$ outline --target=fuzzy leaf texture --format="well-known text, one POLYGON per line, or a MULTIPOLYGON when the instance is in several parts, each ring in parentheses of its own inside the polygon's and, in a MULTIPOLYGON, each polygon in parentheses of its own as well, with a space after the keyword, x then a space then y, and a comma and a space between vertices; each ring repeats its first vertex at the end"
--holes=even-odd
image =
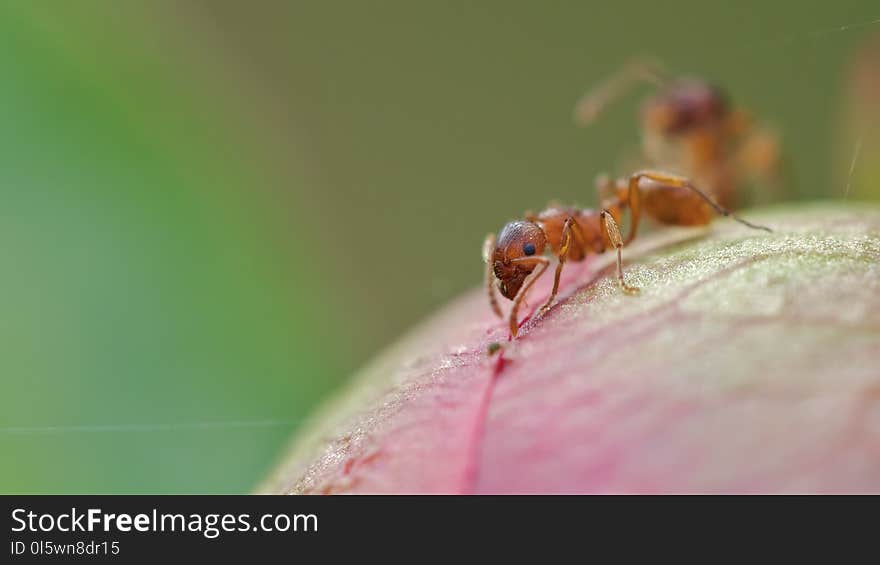
MULTIPOLYGON (((610 253, 566 266, 558 302, 545 315, 535 315, 522 325, 518 340, 508 344, 506 323, 492 316, 483 291, 474 290, 449 305, 367 367, 344 393, 324 408, 294 442, 286 458, 259 490, 274 493, 625 493, 686 492, 880 492, 880 207, 817 204, 748 212, 745 217, 775 228, 771 235, 725 220, 701 229, 660 229, 639 239, 624 252, 626 274, 642 293, 631 297, 619 292, 610 253), (503 362, 486 354, 491 342, 503 342, 503 362)), ((521 315, 530 315, 548 294, 552 272, 535 286, 521 315)))

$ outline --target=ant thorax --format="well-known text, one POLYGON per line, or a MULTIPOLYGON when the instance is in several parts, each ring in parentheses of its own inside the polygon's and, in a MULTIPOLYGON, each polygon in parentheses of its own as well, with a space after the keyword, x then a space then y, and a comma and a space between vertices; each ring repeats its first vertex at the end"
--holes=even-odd
POLYGON ((548 244, 554 252, 558 253, 563 243, 563 233, 566 220, 570 218, 575 222, 573 229, 574 237, 570 244, 566 260, 581 261, 591 252, 597 252, 604 248, 599 222, 599 212, 595 210, 567 208, 550 208, 538 214, 536 221, 543 230, 548 244))

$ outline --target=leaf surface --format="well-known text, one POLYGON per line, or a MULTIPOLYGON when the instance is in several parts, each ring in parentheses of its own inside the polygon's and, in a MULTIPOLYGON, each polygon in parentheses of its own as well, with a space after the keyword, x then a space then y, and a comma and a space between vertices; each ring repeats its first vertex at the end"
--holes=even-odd
MULTIPOLYGON (((661 229, 636 241, 624 254, 628 281, 642 288, 638 296, 623 295, 617 287, 610 253, 565 268, 559 301, 548 313, 528 319, 515 342, 507 343, 506 323, 493 317, 482 292, 474 290, 449 305, 365 368, 346 391, 319 412, 260 491, 281 493, 515 493, 880 491, 880 208, 818 204, 805 207, 768 209, 745 215, 776 229, 771 235, 722 220, 705 229, 661 229), (503 362, 485 352, 491 342, 504 342, 503 362)), ((531 307, 541 305, 551 282, 549 274, 532 290, 531 307)))

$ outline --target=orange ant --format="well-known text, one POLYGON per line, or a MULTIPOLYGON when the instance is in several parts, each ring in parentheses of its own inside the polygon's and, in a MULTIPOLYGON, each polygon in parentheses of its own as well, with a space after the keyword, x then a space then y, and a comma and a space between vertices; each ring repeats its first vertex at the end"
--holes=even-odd
POLYGON ((544 311, 550 307, 557 294, 561 272, 566 261, 582 261, 591 253, 599 254, 614 248, 617 253, 617 276, 620 288, 629 295, 639 291, 625 282, 622 266, 621 248, 635 239, 642 211, 662 224, 689 226, 710 224, 713 211, 723 216, 728 216, 751 228, 772 231, 766 227, 753 224, 737 216, 694 185, 687 178, 656 171, 642 171, 615 183, 607 183, 601 187, 602 210, 550 207, 538 214, 527 213, 524 220, 508 222, 497 235, 489 234, 484 242, 483 255, 486 266, 486 284, 492 309, 501 318, 503 314, 495 294, 496 278, 498 291, 513 303, 509 316, 510 337, 515 339, 518 329, 517 312, 528 291, 548 268, 551 260, 543 256, 548 245, 558 260, 552 291, 540 310, 544 311), (627 237, 623 240, 618 227, 623 209, 630 210, 630 223, 627 237), (651 182, 646 186, 640 183, 644 179, 651 182))
POLYGON ((730 106, 722 90, 703 80, 691 78, 668 78, 658 62, 634 61, 578 100, 574 113, 575 121, 582 126, 590 125, 610 101, 622 95, 626 89, 641 81, 659 88, 659 92, 644 101, 641 110, 642 152, 650 166, 677 169, 686 174, 715 197, 723 206, 736 207, 736 189, 747 179, 755 179, 775 188, 781 186, 779 141, 775 133, 754 126, 752 117, 746 110, 730 106))

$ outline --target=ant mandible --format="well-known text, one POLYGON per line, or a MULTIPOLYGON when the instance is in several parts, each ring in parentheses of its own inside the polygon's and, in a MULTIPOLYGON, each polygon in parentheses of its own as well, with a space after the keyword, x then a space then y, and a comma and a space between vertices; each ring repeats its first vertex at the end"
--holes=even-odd
POLYGON ((737 207, 737 191, 746 179, 756 180, 777 191, 782 186, 781 163, 778 136, 769 129, 757 127, 751 115, 743 108, 732 107, 721 89, 703 80, 683 77, 670 78, 656 61, 637 59, 624 66, 620 71, 586 94, 578 101, 574 113, 575 121, 582 126, 590 125, 611 101, 620 96, 630 87, 640 82, 652 85, 660 90, 644 101, 641 111, 642 152, 650 167, 670 168, 683 172, 716 198, 720 204, 729 207, 737 207))
POLYGON ((509 221, 496 236, 490 233, 484 242, 483 257, 486 264, 486 283, 491 307, 500 318, 504 317, 495 294, 495 280, 502 296, 513 301, 509 316, 510 338, 516 338, 518 331, 518 310, 530 288, 545 273, 551 260, 543 256, 547 246, 558 259, 552 291, 540 311, 550 308, 557 294, 562 270, 566 261, 582 261, 590 254, 598 254, 614 248, 617 253, 617 276, 620 287, 627 294, 637 293, 638 289, 627 284, 624 278, 621 249, 632 241, 636 236, 642 212, 663 224, 687 226, 707 225, 711 220, 713 211, 723 216, 728 216, 753 229, 771 230, 740 218, 693 185, 687 178, 658 171, 642 171, 614 183, 608 182, 600 186, 602 210, 550 207, 538 214, 526 214, 524 220, 509 221), (618 225, 624 209, 629 209, 630 223, 627 238, 622 238, 618 225), (643 180, 651 181, 646 185, 641 184, 643 180))

